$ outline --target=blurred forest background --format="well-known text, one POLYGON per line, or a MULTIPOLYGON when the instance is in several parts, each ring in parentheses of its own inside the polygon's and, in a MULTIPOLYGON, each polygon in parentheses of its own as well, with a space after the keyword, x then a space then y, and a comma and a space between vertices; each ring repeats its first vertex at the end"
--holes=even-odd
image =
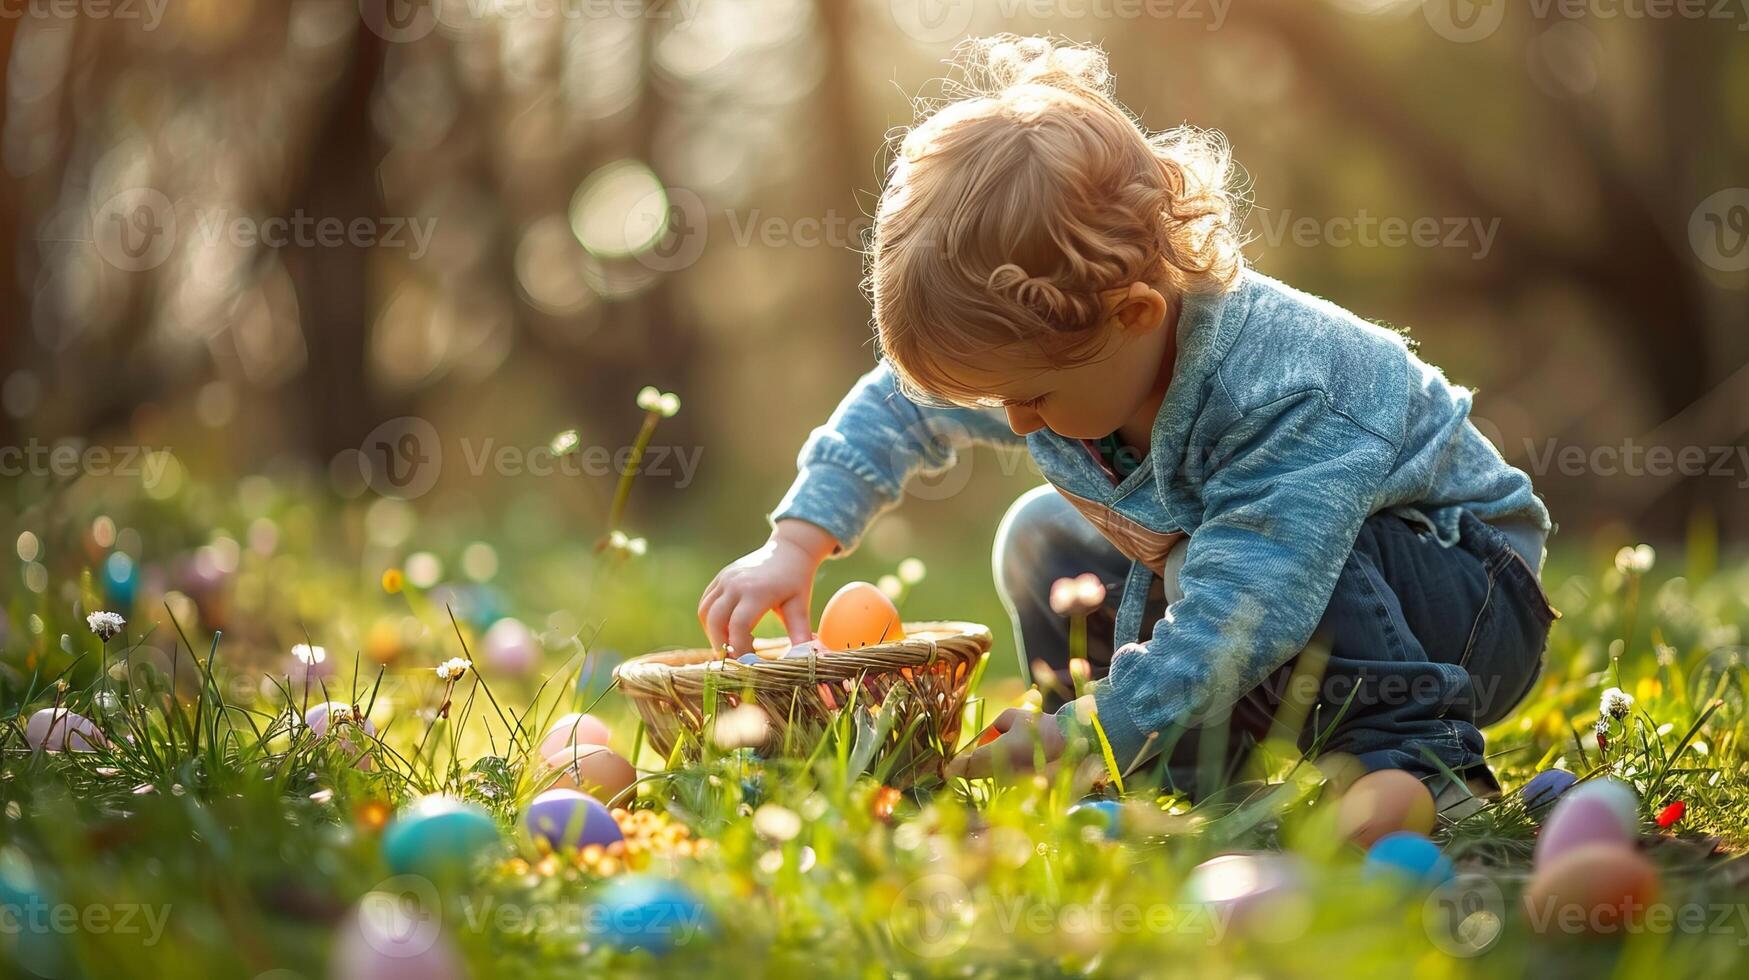
MULTIPOLYGON (((368 499, 358 451, 388 419, 429 421, 444 464, 420 511, 506 521, 526 539, 595 536, 614 474, 571 476, 597 493, 470 465, 485 445, 535 447, 573 426, 587 445, 626 446, 641 417, 632 397, 646 383, 680 394, 686 407, 656 441, 699 456, 696 473, 644 476, 635 507, 653 548, 682 546, 699 556, 699 575, 759 543, 802 439, 873 360, 859 249, 887 155, 885 145, 960 37, 1002 30, 1100 41, 1111 54, 1120 97, 1153 129, 1189 122, 1225 132, 1251 183, 1254 266, 1412 334, 1426 357, 1478 392, 1477 416, 1511 459, 1531 469, 1563 529, 1555 547, 1612 549, 1631 537, 1677 537, 1701 514, 1730 540, 1749 526, 1749 372, 1749 8, 1678 4, 1659 17, 1640 5, 1377 0, 72 0, 9 4, 0 25, 0 165, 0 446, 60 440, 170 448, 191 477, 223 486, 249 473, 296 474, 347 499, 368 499)), ((1008 500, 1038 479, 1020 458, 982 453, 928 484, 869 540, 874 561, 913 555, 986 594, 988 538, 1008 500)))

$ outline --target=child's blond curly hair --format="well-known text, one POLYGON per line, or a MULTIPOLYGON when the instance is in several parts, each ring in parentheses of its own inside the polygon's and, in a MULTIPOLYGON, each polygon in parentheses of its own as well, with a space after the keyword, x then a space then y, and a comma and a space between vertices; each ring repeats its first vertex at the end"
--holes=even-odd
POLYGON ((876 213, 866 285, 872 298, 879 344, 907 394, 978 404, 987 399, 955 382, 943 366, 975 365, 992 350, 1032 340, 1052 365, 1076 364, 1101 347, 1105 292, 1140 280, 1160 288, 1172 304, 1186 292, 1220 292, 1231 288, 1243 267, 1230 153, 1221 134, 1187 127, 1150 135, 1114 98, 1106 56, 1094 47, 1007 35, 970 41, 956 52, 944 99, 924 109, 919 122, 901 136, 876 213))

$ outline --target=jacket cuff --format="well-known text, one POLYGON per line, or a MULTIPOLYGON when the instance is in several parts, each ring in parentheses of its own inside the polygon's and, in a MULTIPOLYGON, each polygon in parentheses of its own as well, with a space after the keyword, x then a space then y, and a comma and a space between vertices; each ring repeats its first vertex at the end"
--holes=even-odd
POLYGON ((840 547, 836 554, 846 554, 855 549, 864 531, 886 502, 874 486, 849 469, 829 463, 813 463, 802 468, 796 479, 769 518, 771 523, 786 519, 800 519, 824 529, 838 541, 840 547))
POLYGON ((1112 756, 1121 772, 1135 767, 1146 746, 1150 754, 1158 750, 1157 745, 1149 746, 1147 734, 1136 725, 1131 713, 1123 703, 1114 687, 1108 683, 1097 685, 1094 694, 1099 726, 1111 748, 1112 756))

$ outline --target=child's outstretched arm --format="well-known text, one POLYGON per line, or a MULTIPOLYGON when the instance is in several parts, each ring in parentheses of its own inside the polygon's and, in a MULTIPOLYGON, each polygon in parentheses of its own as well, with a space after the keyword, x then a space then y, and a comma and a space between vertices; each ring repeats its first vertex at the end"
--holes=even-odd
POLYGON ((826 557, 853 549, 875 517, 899 501, 906 480, 916 472, 951 467, 959 449, 983 442, 1020 443, 1001 415, 990 410, 921 407, 900 392, 891 372, 883 363, 859 379, 825 424, 813 430, 798 457, 799 475, 771 516, 773 533, 765 545, 724 568, 709 585, 699 603, 699 618, 713 646, 728 646, 741 653, 751 649, 751 630, 768 611, 778 611, 793 643, 812 638, 809 610, 812 583, 819 565, 826 557))

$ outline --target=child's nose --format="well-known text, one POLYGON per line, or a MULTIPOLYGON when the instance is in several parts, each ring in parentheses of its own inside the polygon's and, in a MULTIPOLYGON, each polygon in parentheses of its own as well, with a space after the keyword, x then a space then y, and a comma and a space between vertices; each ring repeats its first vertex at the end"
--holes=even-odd
POLYGON ((1042 418, 1036 410, 1014 405, 1004 406, 1009 424, 1012 430, 1016 435, 1025 436, 1044 427, 1045 423, 1042 418))

